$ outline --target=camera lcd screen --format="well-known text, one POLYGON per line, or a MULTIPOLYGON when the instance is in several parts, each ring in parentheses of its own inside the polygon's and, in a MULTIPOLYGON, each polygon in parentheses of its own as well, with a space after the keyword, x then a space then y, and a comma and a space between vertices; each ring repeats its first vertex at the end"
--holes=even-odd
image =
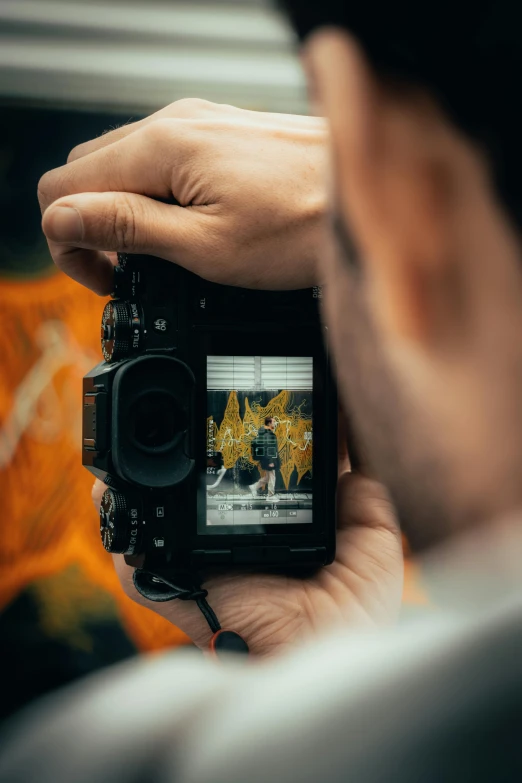
POLYGON ((235 527, 237 532, 253 532, 253 526, 304 524, 313 522, 313 481, 312 474, 313 452, 313 358, 308 356, 214 356, 207 356, 206 483, 206 528, 217 526, 235 527))

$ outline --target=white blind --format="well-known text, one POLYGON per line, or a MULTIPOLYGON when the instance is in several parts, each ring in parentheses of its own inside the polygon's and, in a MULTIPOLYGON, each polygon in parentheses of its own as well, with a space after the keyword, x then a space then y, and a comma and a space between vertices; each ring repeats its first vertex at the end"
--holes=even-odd
POLYGON ((311 390, 313 386, 313 357, 226 356, 209 356, 207 362, 207 388, 211 390, 264 390, 311 390))
POLYGON ((289 389, 293 390, 312 389, 313 385, 313 362, 312 357, 261 357, 261 376, 263 388, 274 389, 289 389))
POLYGON ((0 95, 77 106, 146 113, 184 97, 198 97, 253 109, 299 113, 308 112, 304 77, 298 58, 293 35, 283 17, 276 12, 273 3, 260 0, 212 1, 138 0, 0 0, 0 95))
POLYGON ((228 390, 239 389, 255 389, 255 357, 212 356, 207 359, 207 388, 213 390, 224 389, 228 390))

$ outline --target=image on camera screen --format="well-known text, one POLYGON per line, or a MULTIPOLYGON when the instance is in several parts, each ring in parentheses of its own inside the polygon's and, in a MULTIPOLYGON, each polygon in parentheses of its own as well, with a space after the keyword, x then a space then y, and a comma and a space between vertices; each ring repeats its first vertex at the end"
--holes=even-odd
POLYGON ((313 358, 300 356, 207 356, 206 489, 206 526, 222 525, 233 526, 311 523, 313 490, 312 471, 313 443, 313 358))

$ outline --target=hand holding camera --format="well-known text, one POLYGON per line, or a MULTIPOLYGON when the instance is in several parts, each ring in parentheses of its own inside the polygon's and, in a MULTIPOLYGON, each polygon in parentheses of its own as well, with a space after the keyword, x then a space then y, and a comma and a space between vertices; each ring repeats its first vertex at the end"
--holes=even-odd
MULTIPOLYGON (((44 227, 55 263, 74 278, 102 294, 114 290, 114 267, 103 251, 116 250, 131 254, 150 253, 176 262, 198 275, 196 288, 205 280, 248 288, 295 289, 316 283, 314 264, 324 202, 320 175, 325 153, 326 130, 321 120, 260 114, 184 100, 137 124, 120 128, 72 152, 70 164, 43 177, 40 187, 44 227), (81 216, 81 238, 72 238, 64 205, 81 216), (173 197, 186 209, 156 201, 173 197)), ((320 627, 336 621, 370 624, 392 621, 399 608, 402 583, 401 543, 395 519, 383 488, 368 479, 343 473, 338 486, 338 525, 335 561, 305 580, 286 574, 248 572, 251 563, 209 563, 205 583, 223 627, 232 627, 245 637, 253 653, 266 654, 296 643, 320 627)), ((104 380, 150 353, 173 348, 171 332, 158 327, 173 320, 164 296, 175 291, 156 270, 147 280, 152 302, 132 287, 137 279, 120 274, 119 283, 125 291, 105 309, 102 338, 109 359, 104 380), (147 304, 141 311, 132 311, 131 302, 147 304)), ((260 332, 258 320, 264 308, 252 308, 244 291, 236 292, 236 321, 226 329, 230 349, 223 351, 223 312, 230 312, 216 296, 205 297, 196 290, 180 300, 193 309, 192 334, 207 334, 196 350, 208 366, 210 357, 256 357, 252 345, 267 342, 268 321, 283 322, 267 307, 260 332), (249 334, 242 327, 257 320, 257 328, 249 334)), ((133 570, 118 553, 113 557, 123 586, 131 597, 169 618, 203 648, 211 635, 203 617, 191 602, 152 603, 137 592, 132 581, 133 570)), ((142 411, 131 423, 136 473, 140 470, 139 451, 144 464, 163 446, 153 439, 169 435, 168 426, 157 427, 158 406, 128 395, 127 402, 142 411)), ((199 495, 208 507, 202 522, 210 539, 217 535, 210 515, 247 513, 262 514, 268 502, 261 493, 241 511, 234 502, 211 495, 226 488, 226 475, 217 487, 199 495)), ((294 336, 293 350, 259 351, 265 355, 319 357, 317 337, 295 344, 295 329, 307 333, 306 324, 294 312, 286 324, 294 336)), ((186 431, 186 420, 169 441, 186 451, 187 460, 211 459, 208 439, 195 448, 178 434, 186 431)), ((278 479, 287 500, 276 502, 276 511, 308 513, 280 475, 278 479)), ((187 530, 184 505, 177 503, 174 529, 187 530)), ((327 524, 319 508, 310 522, 302 521, 303 530, 327 524)), ((98 509, 107 485, 97 480, 93 496, 98 509)), ((111 417, 102 405, 86 409, 100 421, 111 417)), ((208 406, 209 386, 204 382, 198 411, 208 406)), ((148 525, 145 549, 154 547, 153 525, 148 525)), ((315 446, 325 437, 315 419, 315 446)), ((305 432, 301 441, 287 437, 306 454, 305 432)), ((241 459, 248 462, 248 442, 241 442, 241 459)), ((325 399, 312 407, 314 416, 324 408, 325 399)), ((288 515, 283 528, 278 517, 274 527, 291 529, 288 515)), ((191 470, 195 481, 201 485, 201 471, 191 470)), ((217 480, 227 472, 216 464, 217 480)), ((234 380, 223 393, 238 390, 234 380)), ((125 521, 135 506, 126 504, 125 521)), ((192 552, 206 548, 191 546, 182 551, 192 552)), ((193 501, 198 497, 197 487, 191 487, 193 501)), ((259 399, 260 410, 271 401, 259 399)), ((125 548, 136 543, 127 538, 125 548)), ((224 534, 242 538, 229 530, 224 534)), ((263 470, 259 461, 256 476, 263 470)))
POLYGON ((181 100, 141 121, 118 128, 72 150, 67 165, 47 173, 39 182, 39 199, 43 214, 43 226, 55 263, 70 276, 102 295, 112 292, 112 266, 104 251, 143 253, 171 260, 208 280, 248 288, 273 289, 297 289, 316 284, 315 262, 322 238, 321 226, 326 204, 325 174, 327 129, 323 119, 247 111, 197 100, 181 100), (181 207, 159 202, 175 200, 181 207))
MULTIPOLYGON (((274 655, 298 645, 331 626, 339 625, 358 628, 393 625, 398 615, 401 602, 403 578, 402 549, 400 534, 393 508, 382 485, 365 477, 343 472, 339 479, 337 490, 337 536, 335 561, 306 579, 273 573, 238 570, 221 570, 208 574, 205 583, 212 606, 224 628, 232 628, 247 641, 252 654, 262 656, 274 655)), ((211 635, 207 624, 193 602, 177 601, 156 603, 146 599, 134 588, 134 567, 127 565, 122 555, 113 555, 113 561, 123 589, 130 598, 164 617, 185 632, 194 643, 203 649, 207 648, 211 635)), ((97 514, 106 485, 98 479, 93 488, 93 501, 97 514)))

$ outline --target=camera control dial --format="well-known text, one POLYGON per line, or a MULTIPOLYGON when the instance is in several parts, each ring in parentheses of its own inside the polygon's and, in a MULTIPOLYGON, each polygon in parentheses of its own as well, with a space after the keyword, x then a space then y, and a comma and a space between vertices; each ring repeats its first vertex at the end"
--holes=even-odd
POLYGON ((142 541, 144 524, 141 503, 138 499, 132 498, 112 488, 108 488, 103 494, 100 507, 100 530, 103 546, 109 552, 133 555, 140 553, 142 541))
POLYGON ((127 357, 132 353, 139 350, 142 333, 142 320, 139 305, 133 302, 124 302, 117 300, 111 300, 106 304, 102 315, 101 328, 101 346, 104 359, 108 362, 116 362, 127 357))

